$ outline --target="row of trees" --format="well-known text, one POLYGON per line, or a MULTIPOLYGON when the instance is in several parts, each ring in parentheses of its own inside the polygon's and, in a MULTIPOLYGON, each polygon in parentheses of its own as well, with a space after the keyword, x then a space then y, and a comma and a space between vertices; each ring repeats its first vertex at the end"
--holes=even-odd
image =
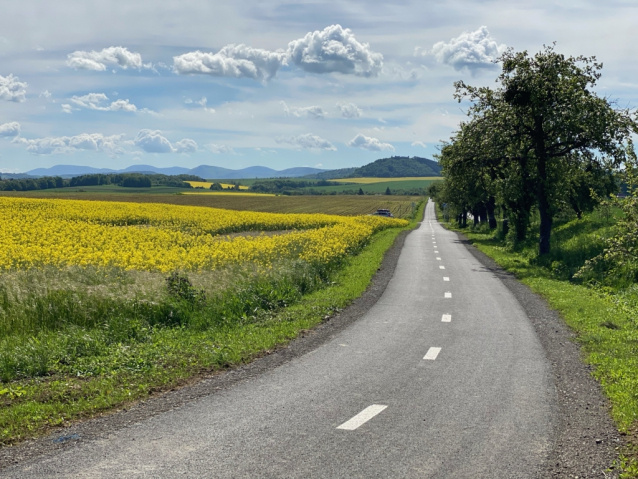
POLYGON ((435 191, 437 202, 446 203, 461 225, 465 225, 469 212, 475 221, 483 221, 496 229, 496 212, 501 209, 507 217, 515 242, 527 237, 531 215, 537 211, 540 218, 539 254, 550 253, 550 237, 554 219, 559 211, 571 208, 579 218, 586 211, 590 211, 601 199, 618 190, 614 175, 633 152, 632 134, 638 133, 635 111, 620 108, 607 98, 600 97, 592 90, 601 75, 602 65, 593 57, 564 57, 551 46, 533 56, 510 49, 498 59, 503 67, 495 88, 469 86, 461 81, 455 83, 455 97, 458 101, 469 100, 468 118, 448 142, 444 143, 438 156, 446 180, 435 191))
POLYGON ((201 178, 193 175, 183 175, 171 176, 159 174, 119 173, 117 174, 91 174, 78 176, 68 179, 57 177, 27 178, 0 180, 0 191, 27 191, 57 188, 108 185, 116 185, 126 187, 142 187, 161 186, 185 188, 191 188, 191 185, 185 181, 206 181, 201 178))

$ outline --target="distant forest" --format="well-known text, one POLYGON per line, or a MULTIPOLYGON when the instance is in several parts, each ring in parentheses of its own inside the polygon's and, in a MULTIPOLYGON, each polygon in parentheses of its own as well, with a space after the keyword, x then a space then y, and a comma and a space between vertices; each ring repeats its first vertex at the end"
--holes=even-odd
POLYGON ((391 156, 393 157, 380 159, 358 168, 349 168, 334 170, 306 176, 303 178, 325 179, 323 180, 350 178, 369 177, 383 178, 416 177, 441 176, 441 168, 436 161, 424 158, 417 157, 413 157, 391 156))
POLYGON ((119 173, 117 174, 92 174, 79 176, 68 179, 57 177, 27 178, 0 180, 0 191, 23 191, 40 190, 57 188, 109 185, 115 185, 125 187, 133 187, 137 188, 157 186, 187 188, 193 188, 185 181, 206 181, 196 175, 181 175, 171 176, 160 174, 119 173))

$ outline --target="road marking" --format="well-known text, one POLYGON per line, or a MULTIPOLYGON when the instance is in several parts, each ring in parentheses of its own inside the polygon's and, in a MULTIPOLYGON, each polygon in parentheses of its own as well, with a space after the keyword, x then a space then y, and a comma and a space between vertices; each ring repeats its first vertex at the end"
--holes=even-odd
POLYGON ((439 347, 430 347, 426 354, 423 358, 425 360, 435 360, 442 349, 439 347))
POLYGON ((448 277, 443 277, 443 280, 446 281, 450 281, 450 278, 448 277))
POLYGON ((446 268, 442 265, 440 265, 439 268, 443 270, 446 268))
POLYGON ((441 257, 436 257, 437 260, 441 260, 441 257))
POLYGON ((433 251, 438 254, 440 252, 437 250, 433 251))
POLYGON ((451 322, 451 315, 449 314, 444 314, 443 313, 441 322, 451 322))
POLYGON ((354 430, 356 429, 374 417, 388 407, 385 405, 371 405, 349 420, 337 427, 337 429, 348 430, 354 430))
POLYGON ((452 298, 452 293, 450 292, 445 292, 445 293, 444 297, 447 298, 452 298))

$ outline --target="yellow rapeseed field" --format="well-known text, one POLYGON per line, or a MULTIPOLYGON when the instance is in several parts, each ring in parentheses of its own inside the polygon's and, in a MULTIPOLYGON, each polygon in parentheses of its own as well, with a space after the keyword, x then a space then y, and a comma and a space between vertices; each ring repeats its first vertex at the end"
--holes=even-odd
MULTIPOLYGON (((214 183, 210 182, 190 181, 186 181, 186 183, 189 183, 193 188, 198 187, 202 187, 206 189, 207 189, 211 188, 209 187, 214 183)), ((220 183, 222 187, 222 188, 229 189, 233 188, 235 186, 232 184, 224 183, 220 183)), ((239 189, 242 190, 247 190, 250 188, 247 186, 243 185, 239 185, 239 189)))
POLYGON ((407 225, 406 221, 369 216, 351 217, 317 214, 282 214, 236 211, 199 207, 169 205, 70 200, 14 198, 0 198, 0 269, 25 269, 44 265, 67 266, 73 265, 113 266, 129 269, 156 271, 216 269, 231 265, 249 262, 266 267, 280 259, 299 259, 311 262, 330 262, 351 253, 362 245, 377 231, 387 228, 407 225), (224 238, 227 234, 248 231, 284 231, 292 232, 279 235, 224 238))

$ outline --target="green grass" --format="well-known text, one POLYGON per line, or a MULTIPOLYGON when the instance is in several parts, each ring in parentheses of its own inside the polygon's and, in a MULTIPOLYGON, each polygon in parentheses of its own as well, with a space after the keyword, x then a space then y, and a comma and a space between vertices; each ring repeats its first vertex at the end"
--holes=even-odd
MULTIPOLYGON (((545 298, 551 307, 558 311, 569 327, 576 333, 587 363, 593 366, 593 375, 600 383, 612 406, 611 414, 620 431, 626 434, 635 434, 638 427, 638 285, 617 280, 612 286, 593 287, 573 278, 574 273, 589 259, 603 251, 604 239, 612 235, 613 221, 596 213, 587 215, 581 220, 574 219, 557 225, 552 235, 552 253, 545 258, 539 259, 536 254, 538 237, 533 235, 527 242, 514 249, 497 239, 492 232, 469 229, 461 230, 477 248, 492 258, 505 269, 513 273, 525 284, 545 298)), ((638 477, 638 447, 629 445, 623 458, 624 478, 638 477)), ((594 275, 593 280, 603 279, 594 275)))
MULTIPOLYGON (((15 273, 0 284, 0 419, 0 445, 6 445, 43 434, 52 428, 123 406, 157 392, 176 387, 201 374, 246 362, 295 338, 301 331, 314 327, 330 315, 346 306, 366 289, 386 252, 403 228, 378 232, 358 255, 349 257, 341 264, 324 267, 301 264, 284 264, 269 273, 239 273, 218 279, 221 284, 209 287, 203 295, 197 294, 198 287, 215 278, 193 278, 194 287, 187 287, 184 295, 157 294, 164 280, 152 276, 130 277, 119 271, 76 270, 53 273, 15 273), (60 286, 57 290, 44 286, 31 291, 26 285, 36 279, 45 283, 48 275, 60 286)), ((422 203, 415 217, 422 215, 422 203)))

